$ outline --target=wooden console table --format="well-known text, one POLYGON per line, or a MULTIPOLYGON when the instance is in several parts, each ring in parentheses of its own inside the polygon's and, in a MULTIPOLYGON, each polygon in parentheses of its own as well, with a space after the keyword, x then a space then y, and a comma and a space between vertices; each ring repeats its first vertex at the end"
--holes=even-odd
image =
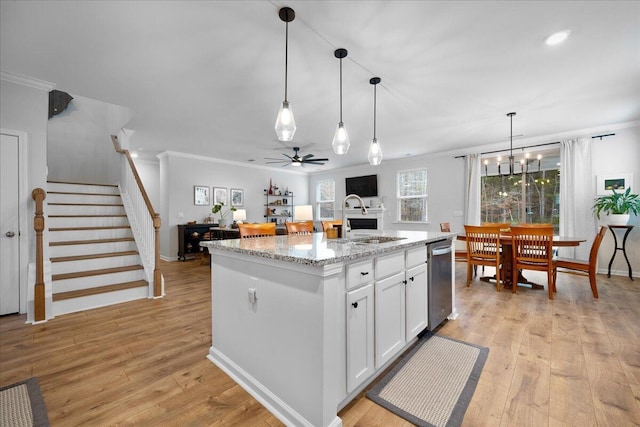
POLYGON ((608 227, 611 231, 613 235, 614 239, 614 251, 609 263, 608 268, 608 272, 607 277, 610 278, 611 276, 611 268, 618 250, 622 251, 628 267, 629 277, 633 282, 632 268, 629 260, 626 253, 626 241, 629 234, 634 227, 633 225, 609 225, 608 227), (625 229, 621 248, 618 246, 618 242, 615 230, 618 229, 625 229))

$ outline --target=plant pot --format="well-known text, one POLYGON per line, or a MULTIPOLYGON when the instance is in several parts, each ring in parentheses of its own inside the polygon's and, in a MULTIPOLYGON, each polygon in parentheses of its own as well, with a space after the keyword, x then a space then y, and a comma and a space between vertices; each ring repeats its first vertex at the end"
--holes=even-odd
POLYGON ((221 228, 225 228, 227 224, 227 223, 226 219, 220 219, 218 222, 218 226, 221 228))
POLYGON ((601 225, 627 225, 630 218, 630 214, 608 214, 610 215, 603 216, 601 220, 601 225))

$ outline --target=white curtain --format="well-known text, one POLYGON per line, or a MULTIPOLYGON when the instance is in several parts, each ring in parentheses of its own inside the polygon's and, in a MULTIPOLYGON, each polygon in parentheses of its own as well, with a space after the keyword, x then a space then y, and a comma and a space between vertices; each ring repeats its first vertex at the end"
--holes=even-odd
POLYGON ((465 220, 464 224, 469 225, 481 225, 481 154, 470 154, 465 157, 465 188, 466 193, 465 202, 465 220))
POLYGON ((559 256, 588 260, 590 248, 596 233, 596 223, 591 209, 594 197, 593 190, 594 189, 591 164, 591 138, 579 138, 575 140, 561 140, 560 194, 559 235, 587 238, 586 242, 575 248, 560 248, 559 256))

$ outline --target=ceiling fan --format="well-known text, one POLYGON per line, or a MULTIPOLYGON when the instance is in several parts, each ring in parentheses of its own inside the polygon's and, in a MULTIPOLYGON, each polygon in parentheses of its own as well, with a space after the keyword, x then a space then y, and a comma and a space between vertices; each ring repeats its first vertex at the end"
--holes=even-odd
POLYGON ((293 147, 294 152, 294 156, 290 156, 283 153, 283 154, 288 160, 281 159, 277 158, 265 158, 265 160, 274 160, 266 162, 268 164, 281 163, 285 163, 281 166, 287 166, 289 165, 298 167, 306 164, 317 165, 324 165, 328 158, 315 158, 313 154, 308 154, 301 157, 298 153, 301 147, 293 147))

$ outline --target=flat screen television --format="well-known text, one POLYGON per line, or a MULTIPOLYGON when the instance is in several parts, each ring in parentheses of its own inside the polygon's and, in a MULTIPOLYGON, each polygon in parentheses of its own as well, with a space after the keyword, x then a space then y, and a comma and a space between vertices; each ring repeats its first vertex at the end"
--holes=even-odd
POLYGON ((355 194, 361 197, 378 197, 377 180, 377 175, 366 175, 368 176, 351 177, 345 178, 346 188, 346 195, 355 194))

